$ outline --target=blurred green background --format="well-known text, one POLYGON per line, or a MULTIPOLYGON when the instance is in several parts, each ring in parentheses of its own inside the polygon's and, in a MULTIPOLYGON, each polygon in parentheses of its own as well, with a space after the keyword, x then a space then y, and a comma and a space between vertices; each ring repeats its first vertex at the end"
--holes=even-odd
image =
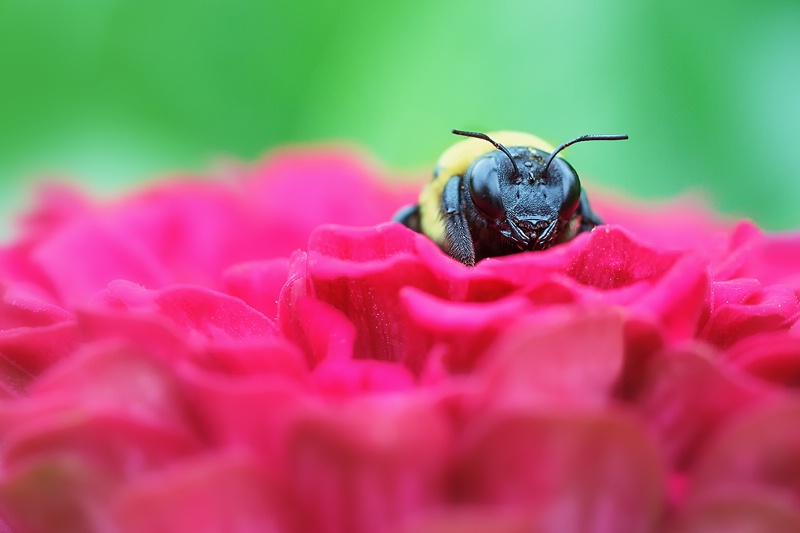
POLYGON ((668 197, 689 189, 702 190, 716 207, 735 216, 748 216, 772 230, 800 226, 800 47, 800 4, 797 0, 706 2, 683 0, 664 2, 569 0, 524 1, 430 0, 423 3, 315 0, 310 2, 167 0, 0 0, 0 173, 4 230, 38 178, 58 174, 104 193, 180 169, 204 171, 223 155, 252 160, 272 147, 289 142, 341 139, 361 144, 394 169, 420 171, 430 169, 439 153, 454 141, 449 129, 518 129, 534 132, 556 143, 584 133, 629 133, 627 143, 591 143, 572 149, 569 159, 588 182, 642 197, 668 197))

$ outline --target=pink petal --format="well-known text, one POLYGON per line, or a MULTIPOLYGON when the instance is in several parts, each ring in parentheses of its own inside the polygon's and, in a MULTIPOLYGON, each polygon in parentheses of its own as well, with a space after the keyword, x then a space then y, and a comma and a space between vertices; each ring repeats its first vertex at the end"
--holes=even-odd
POLYGON ((91 215, 96 210, 83 195, 82 193, 63 183, 52 182, 41 185, 35 190, 36 194, 34 205, 32 210, 24 215, 21 221, 22 228, 27 236, 37 240, 48 236, 73 220, 91 215))
POLYGON ((223 274, 224 291, 233 296, 239 297, 249 305, 269 318, 275 318, 277 314, 280 291, 288 278, 288 262, 287 258, 280 257, 272 259, 237 264, 227 269, 223 274))
POLYGON ((279 374, 293 380, 304 381, 309 372, 305 357, 293 343, 280 337, 255 337, 243 339, 218 339, 213 342, 186 342, 191 340, 198 341, 197 337, 187 338, 174 323, 164 316, 141 311, 130 312, 117 309, 97 309, 82 309, 78 316, 79 331, 84 342, 113 340, 121 343, 128 348, 150 356, 171 366, 181 362, 190 362, 212 372, 235 375, 279 374))
POLYGON ((159 291, 150 291, 131 283, 119 281, 109 284, 108 288, 93 301, 95 308, 127 309, 152 313, 166 317, 192 339, 203 339, 209 343, 274 337, 278 332, 276 325, 263 315, 237 298, 197 286, 171 286, 159 291))
POLYGON ((12 472, 7 472, 0 480, 0 524, 7 523, 8 529, 0 531, 12 533, 49 533, 63 531, 108 531, 112 525, 108 522, 106 508, 111 484, 103 475, 69 457, 55 457, 48 460, 26 464, 12 472))
POLYGON ((800 255, 800 237, 796 234, 788 234, 766 235, 753 224, 749 222, 743 222, 737 226, 731 237, 730 249, 725 261, 718 268, 718 279, 724 280, 738 278, 756 278, 764 285, 780 284, 789 286, 794 291, 800 293, 800 278, 796 266, 797 259, 800 255))
POLYGON ((179 368, 179 375, 185 386, 186 397, 195 410, 197 422, 202 432, 212 444, 251 451, 259 456, 266 465, 273 468, 283 464, 288 429, 297 417, 306 412, 315 401, 303 391, 302 384, 279 375, 226 376, 190 365, 179 368))
POLYGON ((800 403, 794 398, 788 398, 782 401, 771 402, 743 413, 724 426, 703 450, 694 470, 691 496, 698 497, 732 489, 743 489, 752 490, 797 504, 800 489, 800 433, 797 422, 800 416, 800 403))
POLYGON ((0 360, 0 400, 17 397, 23 395, 32 377, 7 360, 0 360))
POLYGON ((475 506, 477 507, 434 513, 414 522, 401 530, 401 533, 531 533, 531 528, 530 520, 525 517, 523 513, 499 512, 494 510, 475 506))
POLYGON ((431 408, 406 397, 378 396, 330 407, 299 421, 288 439, 286 469, 287 495, 293 504, 287 507, 292 531, 313 531, 319 533, 367 533, 392 530, 441 502, 443 495, 444 470, 450 449, 450 432, 445 421, 431 408))
POLYGON ((657 323, 671 340, 684 339, 693 336, 704 309, 709 280, 708 262, 701 254, 671 251, 646 246, 634 240, 627 232, 612 226, 605 226, 587 235, 582 235, 571 242, 546 251, 481 262, 473 271, 483 273, 490 272, 497 277, 493 281, 514 282, 535 303, 542 305, 580 301, 588 303, 602 302, 608 304, 626 306, 640 320, 648 320, 657 323))
POLYGON ((315 364, 327 360, 347 360, 354 356, 354 346, 356 335, 355 327, 345 315, 332 306, 308 296, 304 296, 295 301, 295 307, 298 318, 304 325, 305 340, 309 345, 311 361, 315 364))
POLYGON ((0 430, 4 435, 5 446, 2 458, 7 468, 34 460, 44 460, 52 456, 68 456, 90 463, 107 472, 115 472, 121 468, 142 468, 150 456, 156 464, 195 449, 199 444, 188 407, 169 369, 149 357, 112 345, 96 345, 54 367, 31 387, 29 397, 2 405, 0 412, 0 430))
POLYGON ((274 337, 278 332, 277 326, 262 314, 245 304, 239 299, 198 287, 176 287, 161 291, 155 301, 159 310, 174 321, 178 326, 187 330, 203 334, 212 342, 217 339, 231 340, 274 337))
POLYGON ((592 207, 600 215, 607 224, 625 228, 638 241, 658 248, 677 250, 701 250, 707 253, 709 258, 715 258, 725 253, 728 242, 728 237, 733 223, 720 217, 709 208, 706 199, 689 195, 666 202, 633 201, 607 192, 600 191, 591 195, 592 207))
POLYGON ((252 204, 252 208, 262 215, 265 227, 270 228, 270 251, 277 256, 287 256, 296 249, 305 247, 309 236, 318 225, 330 223, 356 226, 371 225, 389 221, 400 206, 416 202, 420 185, 403 183, 393 189, 377 177, 386 176, 384 172, 367 163, 362 155, 340 149, 319 149, 312 151, 305 149, 289 149, 274 154, 253 171, 253 179, 246 184, 245 191, 252 204))
POLYGON ((591 232, 587 245, 573 261, 568 273, 581 284, 600 289, 616 288, 642 280, 659 276, 664 273, 674 264, 678 257, 677 252, 661 251, 637 243, 628 236, 624 230, 615 227, 603 226, 591 232))
POLYGON ((302 383, 307 379, 309 370, 305 356, 296 345, 285 339, 277 337, 266 339, 259 339, 247 342, 238 342, 225 344, 219 343, 210 346, 193 355, 193 362, 207 370, 232 375, 251 376, 260 375, 278 375, 302 383))
POLYGON ((396 363, 368 360, 344 360, 330 359, 323 362, 315 368, 312 380, 316 390, 329 397, 336 398, 356 397, 366 393, 389 392, 410 392, 415 382, 414 377, 407 368, 396 363))
MULTIPOLYGON (((104 414, 93 414, 76 408, 71 411, 48 413, 31 419, 29 423, 20 426, 6 434, 2 460, 4 471, 3 479, 17 470, 33 463, 46 462, 63 457, 87 465, 87 479, 92 477, 91 471, 101 472, 103 477, 120 481, 169 464, 178 459, 199 452, 199 442, 182 431, 149 422, 123 412, 104 414)), ((72 490, 71 486, 63 486, 62 490, 72 490)))
POLYGON ((740 278, 755 277, 746 275, 743 266, 748 260, 749 255, 757 252, 764 237, 763 233, 751 221, 741 221, 730 231, 726 252, 714 265, 715 276, 720 281, 740 278))
POLYGON ((741 304, 745 302, 755 293, 761 288, 761 284, 757 279, 749 278, 738 278, 736 279, 721 281, 715 281, 711 286, 711 308, 715 310, 726 305, 735 304, 741 304))
POLYGON ((144 477, 121 490, 114 507, 115 522, 123 533, 171 533, 175 532, 210 533, 228 532, 247 533, 282 533, 276 522, 276 515, 271 509, 272 491, 260 465, 252 459, 235 456, 221 456, 204 458, 144 477))
MULTIPOLYGON (((740 288, 736 295, 736 299, 732 299, 733 287, 725 287, 724 292, 726 299, 712 310, 709 318, 699 336, 720 347, 725 348, 746 337, 754 334, 788 328, 790 324, 789 319, 793 317, 798 307, 798 299, 793 290, 783 285, 775 285, 753 289, 752 280, 745 279, 740 282, 740 288)), ((716 290, 718 285, 714 283, 712 290, 716 290)), ((726 284, 737 284, 736 280, 726 284)))
POLYGON ((75 322, 70 320, 43 327, 31 328, 17 328, 0 331, 0 380, 4 385, 17 393, 25 392, 29 381, 60 360, 67 358, 78 345, 78 337, 75 322))
POLYGON ((181 392, 170 368, 156 359, 121 344, 113 342, 86 346, 77 354, 54 367, 34 384, 29 391, 31 404, 58 403, 67 411, 77 409, 93 413, 106 413, 125 416, 144 422, 162 426, 176 432, 193 433, 193 428, 188 424, 190 417, 181 392))
POLYGON ((160 468, 197 451, 197 443, 164 429, 133 422, 120 417, 100 417, 88 418, 77 409, 65 416, 43 417, 31 424, 6 436, 2 455, 3 471, 0 481, 0 510, 19 531, 47 533, 71 528, 75 531, 110 531, 108 501, 120 484, 149 470, 160 468))
POLYGON ((699 255, 688 254, 679 258, 667 272, 653 283, 652 287, 630 302, 629 311, 640 319, 650 319, 657 323, 668 340, 675 341, 693 338, 702 319, 710 283, 710 277, 706 262, 699 255))
MULTIPOLYGON (((368 229, 344 228, 322 226, 313 233, 309 242, 309 274, 316 297, 343 312, 355 326, 357 333, 354 351, 362 358, 403 362, 419 360, 419 354, 424 353, 428 347, 427 339, 412 328, 399 297, 400 288, 412 286, 442 297, 451 288, 442 282, 439 274, 423 263, 415 254, 418 236, 398 224, 390 224, 368 229)), ((461 265, 455 267, 467 270, 461 265)))
POLYGON ((779 385, 794 387, 800 384, 800 339, 795 334, 785 331, 755 334, 735 344, 725 352, 725 358, 735 366, 750 374, 779 385))
POLYGON ((750 258, 759 260, 758 264, 752 265, 747 265, 748 274, 751 272, 756 275, 766 284, 782 284, 790 286, 796 292, 800 292, 800 274, 795 266, 800 255, 800 237, 795 233, 790 234, 774 235, 767 238, 761 255, 756 257, 750 256, 750 258))
POLYGON ((69 307, 85 304, 94 294, 106 287, 108 283, 116 279, 123 279, 146 286, 157 288, 166 285, 171 277, 165 266, 154 254, 140 243, 123 234, 116 233, 101 220, 91 218, 74 222, 61 229, 41 244, 31 254, 32 260, 47 276, 53 283, 60 302, 69 307))
POLYGON ((486 504, 499 508, 525 513, 536 531, 549 532, 577 531, 619 533, 653 531, 660 518, 664 496, 664 477, 656 451, 637 425, 625 418, 612 413, 582 414, 519 412, 494 413, 476 423, 463 442, 456 488, 466 501, 486 504))
POLYGON ((695 502, 680 514, 673 527, 668 529, 669 533, 784 533, 792 533, 800 531, 800 513, 796 507, 770 498, 758 493, 734 492, 728 494, 720 495, 695 502))
POLYGON ((17 297, 24 295, 23 303, 28 300, 38 301, 43 305, 53 306, 59 308, 62 304, 59 299, 56 286, 48 276, 35 262, 31 257, 31 253, 36 247, 36 243, 21 240, 4 247, 0 247, 0 286, 12 293, 12 298, 4 298, 5 303, 13 304, 17 297))
POLYGON ((531 303, 538 306, 546 306, 575 303, 581 301, 593 301, 601 299, 594 294, 590 294, 581 286, 571 278, 558 274, 553 274, 549 279, 543 280, 540 284, 526 287, 522 292, 531 303))
MULTIPOLYGON (((455 302, 441 299, 413 287, 406 287, 400 290, 400 300, 405 312, 413 323, 413 330, 430 345, 437 346, 442 351, 439 361, 448 374, 470 372, 476 363, 500 332, 506 329, 508 324, 521 315, 533 312, 534 306, 523 296, 510 296, 496 301, 484 302, 455 302)), ((411 368, 428 367, 431 363, 427 358, 427 350, 422 349, 408 360, 411 368)))
POLYGON ((292 260, 289 279, 282 289, 278 314, 279 323, 285 335, 304 349, 310 365, 314 366, 326 359, 348 359, 354 356, 354 347, 356 335, 355 327, 345 315, 336 308, 311 296, 313 292, 308 272, 307 259, 304 254, 296 254, 292 260))
POLYGON ((167 317, 145 310, 131 311, 127 309, 109 308, 99 305, 95 305, 80 310, 77 317, 78 327, 82 340, 86 343, 97 341, 117 341, 134 350, 166 362, 180 361, 191 356, 193 347, 188 344, 183 331, 167 317))
POLYGON ((742 410, 773 397, 778 391, 745 375, 714 362, 714 355, 698 348, 689 349, 668 351, 650 361, 641 380, 639 395, 634 399, 646 425, 660 442, 669 464, 683 467, 692 459, 699 448, 732 416, 742 410))
POLYGON ((623 360, 623 319, 620 311, 612 308, 568 308, 547 313, 530 314, 512 322, 484 356, 477 371, 487 382, 486 401, 494 405, 542 406, 562 410, 578 407, 598 408, 608 404, 613 387, 622 370, 623 360))
POLYGON ((289 260, 287 280, 281 290, 279 297, 277 322, 283 335, 299 346, 307 356, 310 364, 314 362, 312 350, 305 331, 306 324, 299 316, 298 301, 313 293, 308 273, 308 260, 306 252, 296 251, 289 260))
POLYGON ((379 262, 406 256, 415 256, 417 249, 418 235, 398 224, 393 223, 364 228, 328 225, 322 226, 315 230, 309 239, 310 263, 319 270, 321 274, 337 270, 342 265, 339 261, 344 262, 364 273, 369 273, 385 268, 379 262))
MULTIPOLYGON (((168 281, 172 283, 198 283, 214 289, 221 288, 221 273, 232 264, 268 256, 271 250, 270 242, 265 238, 269 230, 261 221, 261 213, 249 205, 251 201, 240 188, 221 181, 205 180, 188 181, 175 179, 146 189, 138 195, 127 198, 115 205, 111 205, 103 214, 103 224, 139 247, 148 254, 158 259, 168 273, 168 281)), ((119 278, 138 281, 124 276, 115 276, 106 282, 119 278)), ((164 285, 143 284, 152 288, 159 288, 164 285)))
POLYGON ((73 318, 72 314, 59 306, 53 304, 19 285, 4 286, 0 283, 0 292, 2 296, 0 303, 0 331, 20 327, 30 327, 47 326, 73 318))
POLYGON ((641 318, 634 315, 627 317, 623 328, 624 340, 624 362, 622 371, 615 387, 615 395, 620 399, 629 400, 637 395, 640 391, 647 374, 647 368, 651 361, 662 352, 667 344, 663 327, 652 319, 647 317, 641 318))

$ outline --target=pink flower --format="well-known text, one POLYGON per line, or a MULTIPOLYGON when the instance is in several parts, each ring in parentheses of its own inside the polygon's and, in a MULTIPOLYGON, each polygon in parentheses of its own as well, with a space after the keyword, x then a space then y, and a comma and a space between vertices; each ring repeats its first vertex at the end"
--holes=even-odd
POLYGON ((388 221, 398 207, 414 200, 418 186, 392 185, 358 156, 332 149, 282 151, 253 169, 234 169, 221 180, 177 179, 109 203, 95 203, 62 188, 44 189, 37 208, 24 218, 19 237, 0 252, 0 530, 18 533, 77 531, 124 533, 185 531, 302 533, 607 532, 619 533, 728 531, 735 526, 762 531, 800 531, 800 400, 793 388, 800 380, 800 330, 797 322, 800 287, 800 235, 766 235, 748 221, 731 225, 692 205, 637 206, 614 198, 594 198, 594 207, 610 224, 547 251, 485 260, 470 269, 444 255, 429 239, 388 221))

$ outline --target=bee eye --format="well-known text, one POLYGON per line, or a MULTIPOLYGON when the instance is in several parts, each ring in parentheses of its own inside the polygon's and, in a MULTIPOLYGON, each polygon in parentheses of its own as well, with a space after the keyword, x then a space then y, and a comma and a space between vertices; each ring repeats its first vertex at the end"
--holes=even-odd
POLYGON ((567 220, 572 217, 579 205, 581 193, 581 185, 577 173, 568 163, 564 162, 561 171, 563 190, 564 194, 562 204, 559 213, 559 217, 563 220, 567 220))
POLYGON ((500 187, 498 173, 498 166, 496 160, 492 157, 486 157, 476 162, 469 174, 469 188, 471 197, 475 206, 487 220, 496 220, 501 219, 505 211, 500 194, 500 187))

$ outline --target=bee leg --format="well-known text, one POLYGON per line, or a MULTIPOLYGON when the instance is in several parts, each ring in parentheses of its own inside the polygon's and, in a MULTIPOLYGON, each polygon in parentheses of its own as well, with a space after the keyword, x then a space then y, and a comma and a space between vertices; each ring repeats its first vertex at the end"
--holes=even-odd
POLYGON ((582 189, 578 211, 581 221, 578 229, 578 233, 589 231, 595 227, 604 223, 598 215, 592 211, 585 190, 582 189))
POLYGON ((461 199, 461 178, 454 176, 449 179, 444 188, 442 198, 442 216, 445 228, 444 237, 442 248, 448 255, 468 266, 474 266, 476 261, 475 252, 472 237, 461 199))
POLYGON ((415 204, 413 205, 409 205, 402 208, 393 216, 392 220, 400 223, 417 232, 421 232, 419 206, 415 204))

